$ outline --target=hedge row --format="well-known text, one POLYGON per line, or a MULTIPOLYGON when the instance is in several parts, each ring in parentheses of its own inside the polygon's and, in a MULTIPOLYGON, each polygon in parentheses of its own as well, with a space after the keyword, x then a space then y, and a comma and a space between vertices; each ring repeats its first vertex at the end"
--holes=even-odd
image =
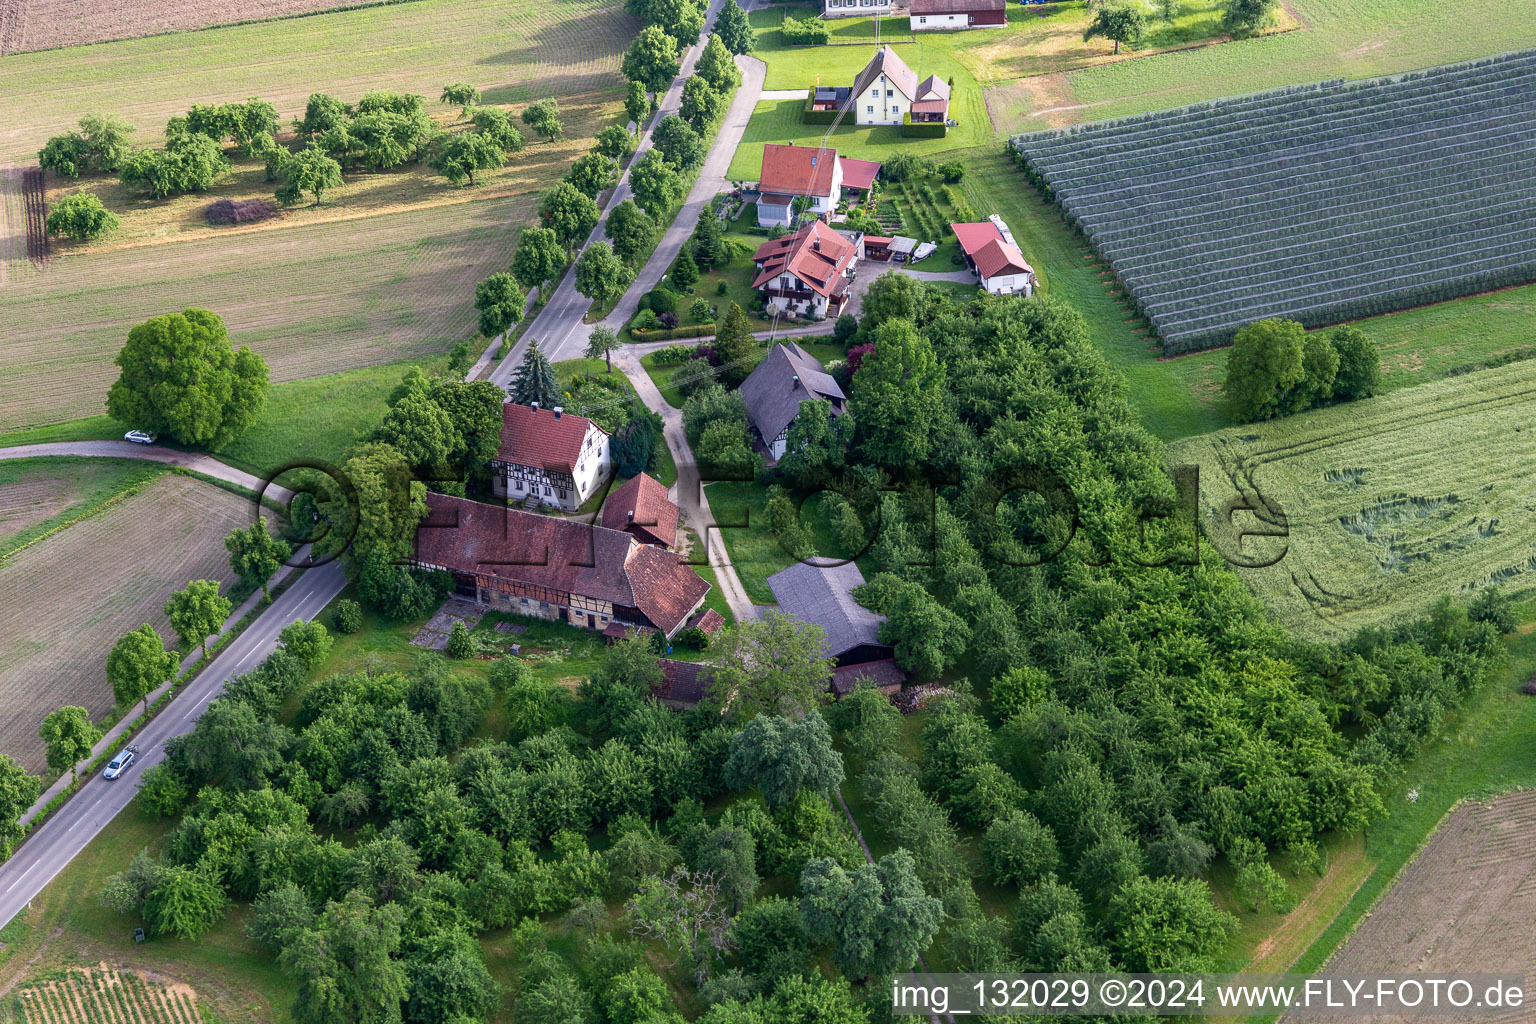
POLYGON ((630 332, 633 337, 641 341, 651 341, 711 337, 715 336, 716 330, 715 324, 705 324, 667 329, 642 330, 631 328, 630 332))
POLYGON ((838 117, 839 111, 835 110, 826 110, 818 111, 813 109, 816 87, 812 86, 808 90, 807 98, 803 108, 802 120, 805 124, 828 125, 834 123, 838 117))
POLYGON ((941 138, 947 135, 947 126, 941 122, 928 122, 912 123, 910 111, 903 115, 903 124, 900 132, 903 137, 926 138, 941 138))

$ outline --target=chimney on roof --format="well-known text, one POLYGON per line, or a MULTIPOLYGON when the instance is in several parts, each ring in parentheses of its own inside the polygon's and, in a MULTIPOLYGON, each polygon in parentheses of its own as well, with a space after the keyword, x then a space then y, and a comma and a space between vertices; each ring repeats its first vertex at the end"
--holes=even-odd
POLYGON ((553 409, 554 419, 560 419, 563 413, 563 407, 559 406, 555 406, 553 409))
POLYGON ((539 411, 540 405, 539 401, 535 401, 530 403, 531 411, 535 414, 539 411))
POLYGON ((791 390, 793 391, 798 388, 799 384, 799 378, 797 374, 792 376, 791 390))
POLYGON ((635 514, 634 510, 629 510, 627 513, 627 520, 629 523, 633 523, 635 514))

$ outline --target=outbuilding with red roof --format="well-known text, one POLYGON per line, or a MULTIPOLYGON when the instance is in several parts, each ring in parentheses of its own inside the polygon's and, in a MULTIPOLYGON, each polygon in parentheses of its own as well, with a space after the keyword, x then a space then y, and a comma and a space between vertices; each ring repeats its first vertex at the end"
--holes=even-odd
POLYGON ((669 499, 667 488, 649 474, 641 473, 614 490, 605 498, 601 523, 606 528, 629 533, 644 543, 670 548, 675 544, 680 513, 678 506, 669 499))
POLYGON ((986 222, 956 223, 951 226, 968 266, 976 273, 984 290, 995 295, 1016 294, 1031 295, 1035 285, 1035 275, 1004 224, 995 216, 986 222))

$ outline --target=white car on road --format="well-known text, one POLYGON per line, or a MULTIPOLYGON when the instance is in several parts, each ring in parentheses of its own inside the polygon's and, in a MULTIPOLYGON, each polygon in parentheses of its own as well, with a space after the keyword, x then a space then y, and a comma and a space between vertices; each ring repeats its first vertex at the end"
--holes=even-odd
POLYGON ((157 439, 156 435, 140 430, 131 430, 124 435, 124 440, 133 443, 145 445, 150 445, 155 443, 157 439))
POLYGON ((136 752, 131 748, 122 751, 110 761, 102 776, 108 780, 114 780, 123 775, 136 759, 136 752))

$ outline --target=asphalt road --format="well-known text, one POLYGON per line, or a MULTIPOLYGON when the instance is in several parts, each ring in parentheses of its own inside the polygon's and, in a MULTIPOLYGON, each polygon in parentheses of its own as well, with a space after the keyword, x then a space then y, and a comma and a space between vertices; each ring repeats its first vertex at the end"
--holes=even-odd
MULTIPOLYGON (((297 619, 310 620, 341 592, 347 583, 338 562, 306 570, 271 606, 221 653, 132 741, 139 749, 139 760, 121 780, 108 781, 96 774, 53 817, 38 829, 0 869, 0 928, 13 920, 132 800, 144 771, 163 761, 166 741, 191 731, 199 715, 233 677, 254 668, 274 648, 279 630, 297 619)), ((123 867, 133 851, 123 851, 123 867)))

